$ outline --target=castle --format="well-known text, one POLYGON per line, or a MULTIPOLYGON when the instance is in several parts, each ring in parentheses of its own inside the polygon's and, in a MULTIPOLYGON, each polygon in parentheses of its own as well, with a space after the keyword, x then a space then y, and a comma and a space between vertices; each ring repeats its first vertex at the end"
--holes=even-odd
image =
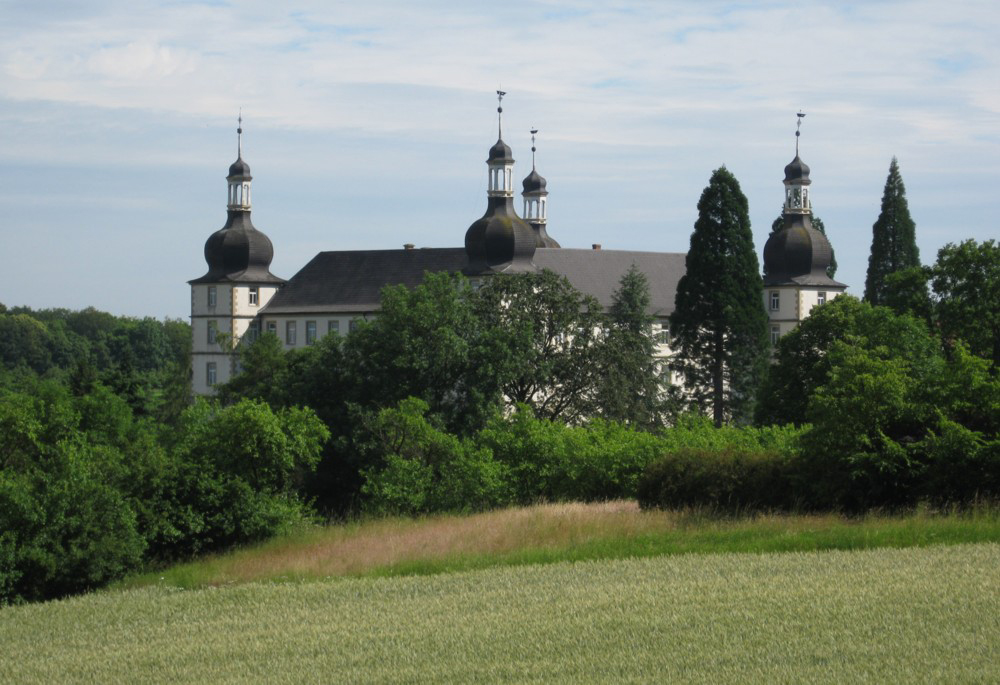
MULTIPOLYGON (((204 250, 208 271, 191 284, 192 380, 194 394, 209 395, 236 373, 235 344, 268 331, 278 336, 287 350, 313 344, 323 335, 348 333, 362 320, 378 314, 381 289, 387 285, 417 286, 426 272, 463 272, 475 287, 492 274, 527 272, 548 269, 567 278, 575 288, 596 298, 607 311, 622 277, 633 265, 647 276, 650 293, 649 309, 661 354, 669 354, 668 318, 673 310, 677 286, 685 271, 685 254, 602 249, 597 243, 589 249, 564 248, 548 234, 546 182, 534 165, 535 139, 532 131, 532 170, 522 183, 523 218, 514 210, 513 153, 502 137, 502 107, 498 107, 498 140, 488 151, 487 211, 466 230, 464 248, 418 248, 408 243, 401 249, 321 252, 287 281, 270 272, 274 245, 251 221, 251 171, 242 156, 242 120, 238 129, 238 156, 227 174, 227 222, 207 239, 204 250)), ((809 169, 799 156, 797 137, 795 159, 785 167, 783 227, 770 236, 764 249, 764 306, 769 313, 772 343, 797 325, 817 305, 844 292, 847 286, 826 276, 833 250, 826 237, 812 226, 809 169)))

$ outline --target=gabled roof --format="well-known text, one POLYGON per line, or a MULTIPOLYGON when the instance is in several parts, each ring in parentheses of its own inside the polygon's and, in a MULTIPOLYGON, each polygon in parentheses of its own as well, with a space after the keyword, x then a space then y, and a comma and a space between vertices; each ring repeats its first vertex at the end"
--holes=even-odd
MULTIPOLYGON (((384 286, 402 284, 412 288, 421 282, 425 272, 460 272, 467 266, 467 257, 464 248, 421 248, 413 249, 321 252, 287 282, 261 312, 266 315, 308 313, 340 313, 377 311, 380 305, 380 291, 384 286)), ((535 264, 567 277, 572 285, 582 292, 595 296, 605 309, 611 306, 613 292, 618 289, 621 278, 633 264, 648 277, 651 299, 650 314, 664 317, 673 311, 677 285, 685 270, 685 254, 606 250, 564 249, 540 249, 535 252, 535 264)))

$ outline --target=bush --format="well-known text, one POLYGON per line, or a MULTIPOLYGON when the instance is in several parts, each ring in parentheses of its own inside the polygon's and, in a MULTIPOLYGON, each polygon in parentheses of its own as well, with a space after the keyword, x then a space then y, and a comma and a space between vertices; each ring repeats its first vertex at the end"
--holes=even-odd
POLYGON ((510 503, 507 473, 505 466, 494 460, 491 452, 445 432, 433 424, 427 416, 428 404, 421 399, 410 397, 400 402, 398 407, 380 411, 371 426, 372 434, 369 459, 378 465, 363 471, 365 482, 361 491, 368 499, 366 506, 372 512, 410 515, 441 511, 479 511, 510 503))
POLYGON ((638 482, 637 495, 641 508, 656 508, 706 507, 732 512, 755 510, 791 509, 798 504, 794 499, 793 485, 797 461, 786 453, 770 450, 749 450, 737 448, 711 449, 684 448, 670 453, 648 467, 638 482))
POLYGON ((638 479, 644 468, 662 452, 660 437, 635 430, 619 423, 596 420, 586 426, 568 426, 560 422, 536 418, 529 407, 521 407, 513 416, 506 418, 497 417, 475 437, 476 443, 491 452, 496 460, 506 466, 514 500, 522 505, 543 501, 594 501, 633 497, 638 479))

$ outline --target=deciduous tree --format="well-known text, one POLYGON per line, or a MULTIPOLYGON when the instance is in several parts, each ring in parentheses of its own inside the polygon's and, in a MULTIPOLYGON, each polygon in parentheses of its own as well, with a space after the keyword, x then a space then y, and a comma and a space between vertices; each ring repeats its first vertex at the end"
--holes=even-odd
POLYGON ((1000 244, 990 240, 980 244, 973 240, 967 240, 957 245, 949 243, 939 251, 937 261, 932 270, 932 287, 937 298, 936 309, 941 330, 945 336, 964 340, 973 353, 992 361, 994 372, 1000 369, 1000 244))

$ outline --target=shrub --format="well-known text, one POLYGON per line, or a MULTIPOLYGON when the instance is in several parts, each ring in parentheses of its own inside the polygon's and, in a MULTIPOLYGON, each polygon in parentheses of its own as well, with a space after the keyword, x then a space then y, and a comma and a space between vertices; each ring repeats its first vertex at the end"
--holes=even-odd
POLYGON ((732 512, 751 510, 791 509, 796 505, 792 487, 797 462, 786 453, 770 450, 750 450, 738 448, 708 449, 685 448, 670 453, 653 463, 647 468, 638 482, 637 495, 641 508, 655 508, 707 507, 732 512))
POLYGON ((377 465, 362 472, 365 479, 361 492, 368 497, 367 508, 373 512, 411 515, 439 511, 480 511, 510 502, 507 473, 504 465, 494 460, 491 452, 447 433, 435 426, 427 416, 428 404, 421 399, 410 397, 400 402, 397 408, 384 409, 377 414, 372 426, 372 443, 369 456, 377 465))

